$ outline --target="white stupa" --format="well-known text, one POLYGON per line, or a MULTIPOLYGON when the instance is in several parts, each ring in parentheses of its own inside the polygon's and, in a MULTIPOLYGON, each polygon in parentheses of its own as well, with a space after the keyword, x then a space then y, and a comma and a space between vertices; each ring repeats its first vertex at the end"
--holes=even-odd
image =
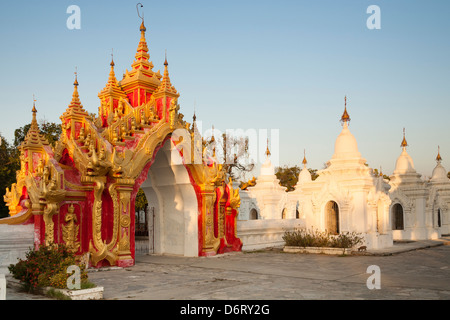
POLYGON ((346 232, 360 232, 364 237, 367 248, 373 249, 387 247, 392 245, 392 237, 389 231, 389 209, 390 201, 388 193, 389 186, 383 181, 382 177, 374 177, 371 168, 365 165, 366 161, 359 152, 357 141, 349 129, 350 118, 347 109, 347 100, 345 97, 345 109, 341 118, 342 130, 335 141, 334 154, 327 163, 327 168, 317 172, 319 176, 316 180, 312 181, 311 176, 306 174, 305 162, 295 191, 289 197, 291 202, 298 200, 302 218, 304 215, 307 228, 314 228, 336 234, 346 232))
POLYGON ((394 240, 421 240, 425 239, 436 238, 438 235, 431 222, 431 216, 427 217, 427 199, 429 195, 428 183, 422 179, 420 174, 415 171, 413 160, 406 150, 408 146, 405 136, 405 129, 403 129, 402 151, 396 162, 395 170, 391 176, 389 184, 391 185, 390 196, 392 203, 390 211, 390 221, 394 240))
POLYGON ((427 201, 428 205, 428 214, 431 218, 430 223, 437 229, 439 236, 445 234, 450 234, 450 212, 449 208, 450 200, 450 180, 447 175, 447 170, 441 165, 442 159, 439 146, 438 147, 438 153, 436 159, 436 165, 432 172, 431 178, 429 182, 430 188, 429 186, 430 193, 427 201))

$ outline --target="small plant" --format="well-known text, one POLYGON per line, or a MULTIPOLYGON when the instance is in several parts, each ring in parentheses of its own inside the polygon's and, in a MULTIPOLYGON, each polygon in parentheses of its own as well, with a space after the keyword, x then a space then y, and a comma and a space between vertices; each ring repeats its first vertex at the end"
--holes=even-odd
MULTIPOLYGON (((76 256, 64 245, 60 245, 40 246, 38 250, 32 249, 26 253, 25 260, 19 259, 18 264, 11 264, 8 268, 14 278, 20 280, 24 287, 29 292, 34 292, 36 289, 49 286, 62 289, 67 287, 67 280, 71 275, 67 273, 67 267, 71 265, 77 265, 76 256)), ((88 281, 88 277, 84 265, 79 265, 80 269, 81 284, 88 281)))
POLYGON ((338 235, 332 235, 326 232, 321 232, 316 229, 309 230, 303 229, 297 229, 293 231, 286 231, 283 237, 284 242, 288 246, 311 247, 325 247, 346 248, 350 248, 355 246, 358 244, 363 242, 363 238, 360 233, 352 232, 353 233, 348 232, 342 233, 338 235))
POLYGON ((65 295, 59 291, 56 290, 52 288, 46 292, 46 296, 59 300, 73 300, 70 297, 65 295))
POLYGON ((359 233, 353 232, 346 232, 340 234, 336 236, 331 237, 329 246, 331 247, 342 248, 351 248, 361 243, 363 243, 364 238, 359 233))

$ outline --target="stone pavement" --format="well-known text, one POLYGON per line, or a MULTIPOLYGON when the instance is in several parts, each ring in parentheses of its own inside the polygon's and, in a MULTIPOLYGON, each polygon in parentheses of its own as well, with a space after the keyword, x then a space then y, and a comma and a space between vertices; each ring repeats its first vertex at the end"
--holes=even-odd
MULTIPOLYGON (((450 241, 449 237, 434 241, 421 241, 397 244, 388 250, 372 251, 360 255, 342 256, 285 253, 280 249, 270 249, 253 252, 230 253, 211 257, 193 258, 163 255, 137 255, 135 266, 128 268, 112 268, 89 272, 90 280, 100 286, 104 286, 104 300, 271 300, 407 300, 450 300, 450 241), (380 289, 369 289, 367 283, 372 274, 367 272, 368 266, 377 265, 380 271, 380 289)), ((7 300, 45 300, 45 297, 20 292, 17 286, 10 282, 7 289, 7 300)))

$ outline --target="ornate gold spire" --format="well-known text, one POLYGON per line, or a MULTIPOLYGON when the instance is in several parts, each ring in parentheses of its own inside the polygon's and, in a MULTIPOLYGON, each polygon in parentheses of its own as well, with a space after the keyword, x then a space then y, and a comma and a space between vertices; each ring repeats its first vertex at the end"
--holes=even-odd
POLYGON ((406 148, 408 146, 405 136, 405 128, 403 128, 403 139, 401 145, 401 147, 406 148))
POLYGON ((144 20, 141 16, 142 21, 140 28, 141 35, 134 61, 131 66, 132 70, 126 70, 123 78, 119 84, 124 92, 128 95, 134 92, 139 98, 130 99, 130 104, 135 107, 141 105, 146 102, 148 98, 147 94, 153 93, 160 85, 162 76, 159 71, 153 72, 153 63, 149 61, 150 55, 148 54, 149 50, 147 44, 145 36, 146 28, 144 24, 144 20), (145 93, 142 93, 141 89, 144 89, 145 93))
POLYGON ((32 118, 31 125, 24 140, 21 145, 21 147, 30 147, 40 145, 40 144, 45 145, 49 145, 48 141, 47 140, 40 132, 36 117, 37 110, 35 104, 36 100, 33 95, 33 103, 32 114, 33 112, 32 118))
POLYGON ((113 92, 117 93, 121 96, 126 97, 125 93, 122 91, 120 87, 116 78, 114 69, 115 65, 114 60, 113 53, 111 53, 111 60, 110 67, 111 67, 107 84, 106 85, 99 94, 100 98, 108 93, 112 93, 113 92))
POLYGON ((79 84, 77 80, 77 70, 75 73, 74 89, 71 102, 66 110, 60 118, 61 120, 66 119, 66 118, 75 116, 84 117, 91 119, 91 118, 88 113, 83 107, 80 101, 79 97, 78 88, 79 84))
POLYGON ((69 108, 78 108, 82 107, 79 97, 78 89, 76 88, 80 85, 79 84, 77 80, 77 71, 75 71, 75 80, 73 84, 74 86, 74 91, 72 96, 72 100, 70 104, 69 103, 69 108))
POLYGON ((33 103, 32 114, 33 112, 32 118, 31 127, 35 127, 38 128, 38 126, 36 118, 37 108, 36 110, 35 104, 36 100, 34 94, 33 97, 33 103))
POLYGON ((341 118, 341 122, 343 123, 347 123, 351 120, 346 108, 347 102, 347 98, 345 95, 345 107, 344 112, 341 118))
POLYGON ((440 154, 440 146, 438 146, 438 153, 436 159, 437 162, 441 162, 442 160, 442 158, 440 154))
POLYGON ((155 90, 155 94, 159 94, 163 93, 170 94, 174 96, 178 97, 179 95, 177 91, 173 85, 171 83, 169 75, 167 57, 167 52, 165 56, 164 69, 164 74, 160 85, 156 91, 155 90))
POLYGON ((143 62, 147 61, 147 63, 150 56, 148 53, 149 50, 147 44, 145 36, 146 28, 144 24, 144 20, 143 19, 140 28, 141 35, 137 50, 137 52, 135 56, 137 62, 143 62))
POLYGON ((118 85, 117 82, 117 80, 115 76, 114 68, 115 64, 114 62, 113 51, 111 54, 111 62, 110 64, 111 68, 109 76, 108 83, 109 83, 116 86, 118 85))

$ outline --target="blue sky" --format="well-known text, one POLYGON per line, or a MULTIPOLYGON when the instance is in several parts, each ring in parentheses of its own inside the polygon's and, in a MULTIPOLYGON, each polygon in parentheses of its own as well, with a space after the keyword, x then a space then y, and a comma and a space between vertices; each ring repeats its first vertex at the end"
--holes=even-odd
MULTIPOLYGON (((143 1, 148 46, 155 71, 163 68, 164 52, 167 48, 171 81, 180 93, 181 111, 189 121, 192 117, 195 103, 197 116, 205 130, 213 125, 218 129, 279 130, 279 165, 300 165, 305 148, 310 167, 319 169, 332 157, 335 140, 341 129, 339 120, 344 108, 344 95, 348 97, 348 111, 351 117, 350 130, 356 137, 361 154, 372 168, 382 167, 384 173, 391 174, 401 150, 402 131, 405 126, 409 153, 413 158, 417 171, 426 176, 431 175, 439 144, 444 166, 450 171, 450 18, 450 4, 448 0, 416 1, 408 0, 250 1, 143 1), (381 30, 370 30, 366 27, 367 9, 372 4, 381 8, 381 30)), ((33 94, 37 98, 38 119, 57 122, 71 100, 75 65, 78 69, 80 99, 88 112, 97 112, 99 104, 98 93, 107 82, 112 47, 118 79, 131 66, 140 36, 135 1, 34 1, 28 0, 17 3, 2 1, 0 5, 0 109, 0 133, 10 141, 13 137, 14 130, 30 122, 33 94), (70 30, 66 27, 67 9, 72 4, 81 8, 81 30, 70 30)))

